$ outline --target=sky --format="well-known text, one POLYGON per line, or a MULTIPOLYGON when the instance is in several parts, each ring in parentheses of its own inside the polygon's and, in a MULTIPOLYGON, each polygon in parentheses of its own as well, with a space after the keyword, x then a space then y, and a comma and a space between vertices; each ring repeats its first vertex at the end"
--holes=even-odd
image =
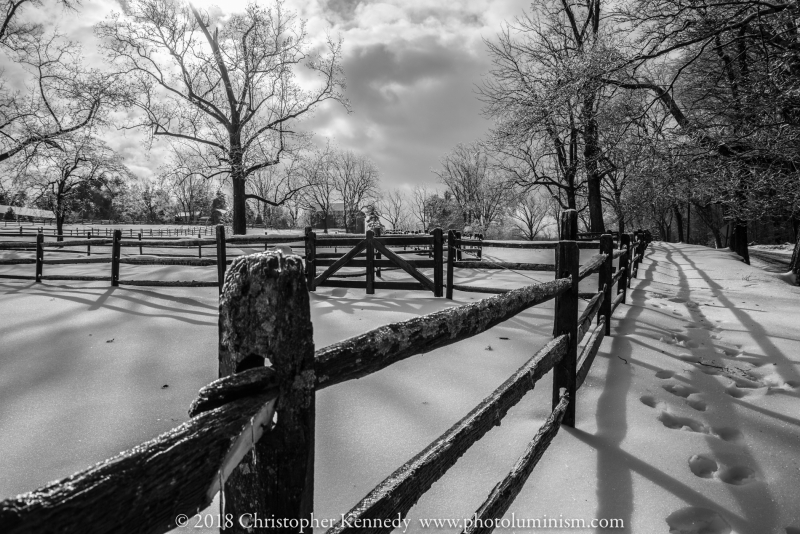
MULTIPOLYGON (((382 188, 410 190, 416 184, 437 185, 432 170, 438 167, 440 159, 458 143, 474 141, 484 136, 491 122, 482 115, 476 89, 492 65, 483 39, 494 40, 504 21, 510 21, 528 7, 528 0, 464 0, 460 1, 420 0, 357 1, 344 0, 287 0, 286 5, 306 21, 311 39, 323 39, 327 32, 343 39, 343 65, 347 82, 346 95, 353 109, 349 114, 339 103, 327 102, 302 122, 302 128, 315 133, 318 142, 328 136, 340 147, 370 157, 380 169, 382 188)), ((69 37, 84 43, 84 52, 88 62, 100 62, 91 27, 121 7, 116 0, 85 0, 77 13, 50 10, 47 15, 69 37)), ((144 144, 145 133, 112 131, 105 137, 109 144, 123 155, 129 168, 142 177, 152 176, 168 153, 165 145, 157 143, 148 151, 144 144)), ((241 9, 246 0, 229 0, 222 6, 215 0, 196 0, 197 7, 220 6, 224 12, 241 9)))

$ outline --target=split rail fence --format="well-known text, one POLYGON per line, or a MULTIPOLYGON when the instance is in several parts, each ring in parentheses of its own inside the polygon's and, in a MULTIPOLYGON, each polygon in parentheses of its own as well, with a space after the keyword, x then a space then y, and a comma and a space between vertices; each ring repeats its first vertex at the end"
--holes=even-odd
POLYGON ((113 458, 37 490, 0 502, 0 530, 6 534, 57 532, 70 533, 162 533, 174 528, 180 514, 191 516, 209 505, 219 490, 223 493, 221 517, 225 532, 253 532, 239 517, 277 518, 288 521, 288 527, 271 531, 299 532, 310 520, 313 509, 314 465, 315 391, 380 371, 398 361, 473 337, 533 306, 555 299, 554 338, 465 416, 366 495, 328 533, 390 533, 390 518, 404 517, 424 493, 454 465, 464 452, 496 425, 548 371, 553 370, 552 411, 508 474, 491 490, 464 533, 493 532, 494 520, 502 518, 562 425, 575 426, 576 393, 585 380, 617 305, 624 301, 630 275, 635 276, 648 241, 621 236, 621 249, 614 250, 611 235, 600 236, 599 254, 580 267, 575 210, 569 210, 561 221, 562 240, 555 245, 555 279, 406 321, 389 324, 315 351, 313 346, 307 273, 300 258, 263 253, 237 258, 227 272, 220 300, 219 379, 203 388, 189 410, 191 419, 178 427, 113 458), (579 281, 593 272, 599 273, 598 288, 584 310, 579 313, 579 281), (613 257, 619 257, 619 268, 612 273, 613 257))

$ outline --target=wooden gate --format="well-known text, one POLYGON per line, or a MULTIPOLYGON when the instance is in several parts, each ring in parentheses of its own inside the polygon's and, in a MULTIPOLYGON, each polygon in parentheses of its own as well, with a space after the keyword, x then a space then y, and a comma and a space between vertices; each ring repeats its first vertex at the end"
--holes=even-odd
POLYGON ((306 231, 306 278, 309 291, 313 291, 318 287, 365 288, 367 294, 374 294, 375 289, 429 290, 437 297, 443 296, 443 247, 442 230, 437 228, 428 235, 397 235, 381 236, 379 231, 367 231, 365 236, 332 236, 328 235, 318 236, 309 227, 306 231), (375 280, 382 277, 382 269, 400 269, 414 278, 416 282, 375 280), (363 273, 336 274, 344 267, 365 268, 363 273), (433 280, 422 273, 420 268, 433 268, 433 280), (345 276, 366 277, 361 280, 345 280, 337 279, 345 276), (425 259, 403 258, 408 255, 429 257, 425 259), (322 273, 317 274, 317 267, 326 267, 322 273), (338 249, 349 249, 344 255, 338 249))

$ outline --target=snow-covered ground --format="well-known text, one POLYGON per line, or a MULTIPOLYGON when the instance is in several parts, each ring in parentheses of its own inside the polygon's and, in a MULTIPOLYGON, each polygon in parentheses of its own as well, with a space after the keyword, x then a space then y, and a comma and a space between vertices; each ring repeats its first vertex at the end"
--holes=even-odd
MULTIPOLYGON (((624 304, 619 308, 585 385, 578 393, 577 429, 562 429, 507 515, 518 518, 623 519, 626 528, 614 532, 800 533, 800 330, 796 328, 800 289, 771 274, 743 264, 730 252, 697 246, 654 243, 624 304)), ((199 388, 217 376, 216 288, 110 288, 104 283, 46 283, 0 280, 1 337, 0 412, 0 498, 26 491, 80 469, 148 439, 186 419, 186 409, 199 388)), ((502 382, 552 336, 552 302, 530 310, 470 340, 406 360, 376 374, 320 391, 317 406, 316 517, 339 517, 385 477, 447 429, 502 382)), ((515 462, 550 411, 549 374, 497 427, 471 449, 410 513, 410 532, 423 532, 419 518, 468 518, 515 462)), ((323 346, 384 324, 482 298, 479 294, 458 293, 452 302, 421 292, 381 291, 366 297, 363 290, 322 288, 311 297, 315 344, 323 346)), ((462 271, 456 282, 517 287, 531 280, 504 272, 462 271)), ((509 261, 552 262, 552 251, 487 251, 493 257, 509 261)), ((149 270, 146 278, 203 279, 205 268, 172 267, 149 270)), ((12 272, 33 271, 30 265, 0 267, 0 274, 12 272)), ((60 266, 88 271, 105 265, 60 266)), ((551 278, 548 273, 525 273, 541 281, 551 278)), ((597 282, 589 278, 581 291, 593 290, 597 282)))

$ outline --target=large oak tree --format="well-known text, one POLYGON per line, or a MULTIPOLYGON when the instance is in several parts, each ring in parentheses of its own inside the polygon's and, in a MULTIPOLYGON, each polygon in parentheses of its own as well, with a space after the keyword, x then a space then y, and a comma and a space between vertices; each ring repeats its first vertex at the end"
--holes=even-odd
POLYGON ((334 100, 347 105, 343 97, 344 83, 341 67, 341 43, 328 38, 324 46, 313 47, 304 25, 278 1, 269 5, 249 3, 243 12, 224 17, 200 10, 188 3, 174 0, 135 0, 127 3, 125 14, 116 13, 98 27, 97 32, 104 40, 109 59, 119 72, 126 72, 137 94, 133 104, 141 113, 136 125, 147 127, 152 135, 192 146, 202 157, 203 167, 192 170, 205 176, 230 178, 233 188, 233 229, 236 234, 246 233, 246 199, 258 197, 247 193, 246 180, 256 171, 280 162, 282 156, 293 148, 298 120, 325 101, 334 100))

